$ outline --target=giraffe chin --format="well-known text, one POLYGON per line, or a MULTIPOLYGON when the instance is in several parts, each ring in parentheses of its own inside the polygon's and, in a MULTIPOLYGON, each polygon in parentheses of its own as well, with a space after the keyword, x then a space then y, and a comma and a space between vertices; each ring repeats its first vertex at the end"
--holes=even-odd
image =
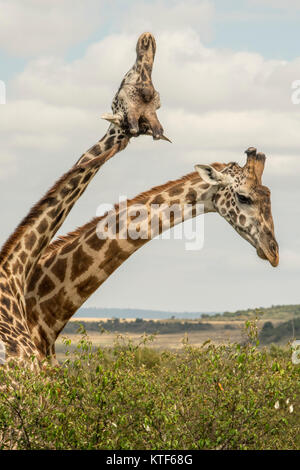
POLYGON ((279 255, 277 252, 275 256, 267 251, 267 255, 261 248, 257 248, 257 254, 260 258, 264 260, 268 260, 273 267, 277 267, 279 263, 279 255))

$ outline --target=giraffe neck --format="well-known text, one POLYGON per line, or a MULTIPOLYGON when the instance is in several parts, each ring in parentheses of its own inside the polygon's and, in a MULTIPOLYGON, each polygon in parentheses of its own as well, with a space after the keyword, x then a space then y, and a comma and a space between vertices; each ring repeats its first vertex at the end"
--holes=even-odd
POLYGON ((87 163, 110 149, 115 145, 119 146, 118 147, 118 151, 125 149, 129 142, 130 138, 126 131, 115 125, 111 124, 108 129, 105 135, 100 140, 81 156, 74 166, 79 166, 79 165, 87 163))
POLYGON ((4 245, 0 253, 0 267, 2 267, 8 272, 19 279, 24 286, 28 280, 34 266, 53 237, 62 224, 75 203, 82 194, 94 176, 102 165, 119 151, 125 148, 124 143, 124 139, 118 142, 118 135, 114 134, 109 139, 105 138, 106 144, 105 143, 106 151, 102 151, 102 145, 97 144, 87 151, 74 166, 55 183, 45 195, 30 211, 4 245))
POLYGON ((147 51, 147 53, 142 54, 138 57, 136 62, 133 67, 133 70, 138 74, 140 78, 140 82, 147 82, 152 83, 151 78, 151 77, 153 66, 154 55, 151 50, 151 52, 147 51))
POLYGON ((84 191, 93 177, 102 165, 116 153, 126 147, 128 140, 124 135, 120 140, 120 133, 112 132, 111 127, 108 134, 97 144, 88 151, 70 171, 63 175, 38 203, 33 207, 4 245, 0 253, 0 338, 7 346, 7 356, 28 357, 35 353, 34 346, 29 335, 25 304, 25 295, 30 277, 40 257, 52 238, 60 227, 76 201, 84 191), (103 153, 103 146, 107 149, 103 153))
MULTIPOLYGON (((28 314, 28 323, 31 334, 39 349, 46 355, 50 355, 57 337, 70 318, 95 290, 131 255, 151 239, 168 228, 164 223, 161 215, 151 212, 154 205, 166 204, 170 207, 174 205, 181 207, 189 205, 189 209, 185 214, 184 220, 196 216, 195 208, 197 203, 203 204, 205 213, 214 211, 213 198, 215 191, 215 187, 203 182, 197 173, 193 173, 178 180, 153 189, 128 202, 128 209, 127 226, 132 220, 131 210, 135 208, 137 204, 143 204, 144 211, 143 219, 140 223, 148 233, 147 238, 129 239, 119 239, 125 234, 126 224, 122 226, 121 222, 123 210, 119 207, 116 214, 117 239, 102 239, 98 238, 97 231, 103 233, 103 229, 111 217, 110 213, 101 218, 97 218, 74 232, 53 243, 39 262, 31 279, 26 298, 26 307, 28 314), (151 216, 160 218, 154 229, 149 231, 151 216)), ((182 222, 182 214, 175 213, 170 219, 170 227, 182 222)))

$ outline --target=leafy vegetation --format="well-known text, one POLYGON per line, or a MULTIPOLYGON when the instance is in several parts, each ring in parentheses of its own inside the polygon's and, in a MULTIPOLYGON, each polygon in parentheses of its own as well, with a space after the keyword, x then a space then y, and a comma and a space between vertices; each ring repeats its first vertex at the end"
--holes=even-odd
POLYGON ((246 345, 234 344, 217 346, 207 342, 199 348, 190 347, 186 341, 181 352, 176 353, 168 351, 160 353, 148 347, 148 342, 151 338, 144 337, 138 345, 120 340, 110 349, 94 348, 84 333, 73 355, 67 352, 71 347, 70 340, 65 340, 67 351, 64 363, 59 369, 46 367, 39 373, 16 366, 0 369, 0 448, 33 449, 269 449, 300 449, 300 366, 291 362, 291 350, 273 347, 269 350, 258 348, 257 329, 254 323, 247 321, 248 341, 246 345))

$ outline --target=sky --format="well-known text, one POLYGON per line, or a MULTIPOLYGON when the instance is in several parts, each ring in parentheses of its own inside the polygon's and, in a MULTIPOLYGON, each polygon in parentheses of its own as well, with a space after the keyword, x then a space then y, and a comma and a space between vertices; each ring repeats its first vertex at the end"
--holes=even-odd
POLYGON ((153 76, 154 87, 160 92, 162 106, 158 114, 172 145, 162 141, 155 142, 149 137, 134 138, 127 148, 104 166, 69 215, 59 232, 64 234, 94 217, 100 204, 118 202, 120 194, 129 197, 192 171, 195 164, 236 161, 242 166, 245 162, 244 150, 252 145, 267 155, 263 183, 271 189, 275 232, 280 248, 280 265, 275 269, 257 257, 255 250, 218 214, 204 215, 204 245, 201 251, 185 251, 185 242, 176 240, 153 240, 127 260, 88 300, 84 306, 155 309, 174 311, 222 311, 273 305, 299 303, 300 245, 299 175, 300 171, 300 105, 293 100, 292 84, 300 78, 300 59, 299 38, 300 0, 135 0, 127 1, 85 0, 0 0, 0 79, 6 84, 6 104, 0 105, 0 168, 1 208, 0 243, 4 242, 30 208, 73 163, 106 132, 107 125, 99 116, 110 111, 111 101, 124 75, 134 63, 136 39, 143 31, 150 31, 156 36, 157 48, 153 76))

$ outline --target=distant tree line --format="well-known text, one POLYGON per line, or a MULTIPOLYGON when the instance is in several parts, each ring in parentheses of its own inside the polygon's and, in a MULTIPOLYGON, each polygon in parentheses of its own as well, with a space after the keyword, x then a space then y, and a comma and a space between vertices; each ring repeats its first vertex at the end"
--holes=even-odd
POLYGON ((229 319, 238 319, 249 318, 253 317, 258 314, 261 317, 270 317, 283 318, 287 316, 300 316, 300 305, 280 305, 272 306, 267 308, 259 307, 261 308, 252 309, 238 310, 234 312, 230 312, 218 313, 214 315, 202 314, 201 319, 209 319, 211 320, 228 318, 229 319))
POLYGON ((92 321, 87 322, 83 321, 75 321, 69 322, 63 330, 62 334, 76 334, 81 326, 88 332, 99 332, 105 330, 111 332, 125 333, 126 332, 142 334, 144 333, 149 334, 167 334, 197 331, 213 330, 214 326, 210 323, 206 323, 182 321, 163 321, 145 320, 140 318, 136 318, 135 321, 121 321, 117 317, 106 321, 92 321))
POLYGON ((295 318, 295 319, 287 321, 276 326, 270 321, 265 322, 261 331, 259 338, 262 344, 266 344, 282 342, 287 342, 294 339, 300 339, 300 318, 295 318))

